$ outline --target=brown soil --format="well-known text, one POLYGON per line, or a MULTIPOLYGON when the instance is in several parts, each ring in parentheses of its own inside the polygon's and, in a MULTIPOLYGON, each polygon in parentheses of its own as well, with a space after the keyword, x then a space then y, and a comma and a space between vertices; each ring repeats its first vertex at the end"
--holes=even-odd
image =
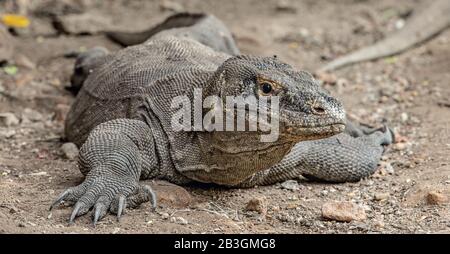
MULTIPOLYGON (((13 76, 0 69, 0 113, 13 112, 22 121, 18 126, 0 127, 0 232, 13 233, 269 233, 450 233, 450 216, 448 199, 450 195, 450 65, 450 29, 424 44, 398 56, 348 67, 334 73, 335 77, 320 77, 330 81, 324 86, 344 102, 347 111, 358 120, 371 124, 388 123, 398 135, 397 144, 390 146, 377 173, 357 183, 329 184, 300 180, 299 190, 285 190, 280 184, 249 189, 228 189, 215 186, 186 186, 186 190, 159 182, 154 184, 162 199, 156 212, 151 212, 149 203, 142 205, 140 209, 129 210, 119 224, 111 214, 93 228, 90 216, 80 217, 72 227, 67 224, 71 209, 65 205, 49 213, 49 205, 60 192, 83 181, 75 161, 65 159, 61 152, 64 112, 75 98, 63 88, 68 84, 74 60, 61 57, 65 53, 102 44, 114 51, 120 48, 101 35, 72 35, 56 33, 46 18, 31 16, 31 28, 19 31, 15 39, 16 52, 10 61, 18 67, 18 72, 13 76), (362 221, 343 222, 329 221, 322 218, 322 204, 335 200, 352 202, 364 208, 367 215, 362 221), (448 198, 441 204, 433 205, 426 203, 429 191, 435 191, 448 198), (247 203, 253 198, 264 202, 262 213, 246 210, 247 203)), ((262 55, 274 55, 297 68, 313 71, 331 59, 380 39, 397 29, 403 21, 408 22, 408 13, 433 1, 344 0, 332 1, 187 1, 172 7, 169 1, 56 1, 71 4, 80 3, 92 16, 103 17, 115 28, 138 30, 156 23, 173 13, 170 9, 212 13, 224 21, 234 34, 243 53, 262 55)), ((13 6, 4 1, 0 12, 13 11, 13 6)), ((33 1, 31 8, 39 8, 38 3, 50 1, 33 1)))

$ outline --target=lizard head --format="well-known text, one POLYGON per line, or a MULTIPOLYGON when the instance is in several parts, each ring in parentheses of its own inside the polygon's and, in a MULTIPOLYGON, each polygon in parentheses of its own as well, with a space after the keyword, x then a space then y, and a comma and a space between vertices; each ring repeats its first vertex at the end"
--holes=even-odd
POLYGON ((256 97, 258 101, 263 98, 270 102, 276 95, 278 101, 279 109, 274 116, 274 120, 278 120, 280 138, 285 141, 298 141, 324 138, 343 132, 345 125, 345 113, 342 104, 336 99, 327 94, 319 85, 312 75, 304 71, 296 71, 289 65, 278 61, 276 57, 259 57, 240 55, 228 59, 218 68, 213 77, 210 94, 217 95, 222 98, 229 96, 256 97))

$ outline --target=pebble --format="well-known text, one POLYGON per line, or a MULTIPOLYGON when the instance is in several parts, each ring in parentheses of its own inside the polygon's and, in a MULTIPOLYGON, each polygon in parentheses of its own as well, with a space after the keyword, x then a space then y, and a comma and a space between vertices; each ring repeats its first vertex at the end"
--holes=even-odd
POLYGON ((19 120, 13 113, 7 112, 5 113, 0 113, 0 123, 2 126, 9 127, 18 125, 20 121, 19 120))
POLYGON ((164 212, 160 214, 162 219, 167 220, 170 216, 168 213, 164 212))
POLYGON ((434 205, 438 205, 443 204, 448 202, 448 197, 440 192, 438 191, 430 191, 427 195, 426 197, 428 204, 434 205))
POLYGON ((296 13, 297 11, 296 7, 292 5, 289 1, 285 0, 281 0, 279 1, 278 1, 276 6, 276 10, 281 12, 296 13))
POLYGON ((281 182, 281 186, 282 188, 294 191, 296 191, 300 189, 300 187, 297 181, 295 180, 288 180, 286 181, 282 183, 281 182))
POLYGON ((291 214, 285 213, 283 213, 285 212, 278 214, 277 218, 282 222, 294 222, 295 220, 294 216, 290 215, 291 214))
POLYGON ((350 202, 343 202, 334 201, 325 203, 322 207, 322 217, 327 219, 344 222, 350 222, 356 220, 362 221, 366 219, 366 214, 364 208, 354 203, 350 202))
POLYGON ((13 137, 16 133, 16 131, 14 130, 0 130, 0 137, 9 138, 13 137))
POLYGON ((376 220, 374 221, 374 225, 376 228, 380 228, 381 229, 385 227, 385 223, 381 220, 376 220))
POLYGON ((409 118, 408 114, 406 112, 402 112, 404 113, 401 113, 400 117, 402 122, 406 122, 409 118))
POLYGON ((43 119, 43 115, 37 111, 29 108, 25 108, 22 113, 22 118, 23 122, 35 122, 42 121, 43 119))
POLYGON ((67 143, 66 143, 61 146, 61 150, 63 151, 65 158, 72 160, 76 159, 78 157, 79 151, 77 147, 74 143, 69 143, 71 142, 67 143))
POLYGON ((407 144, 405 143, 397 143, 393 145, 393 148, 396 150, 401 151, 406 149, 407 148, 407 144))
POLYGON ((253 211, 257 212, 261 214, 265 214, 267 211, 267 203, 265 198, 263 197, 255 197, 257 198, 252 198, 247 204, 245 210, 248 211, 253 211))
POLYGON ((185 218, 181 217, 171 217, 170 220, 172 223, 176 223, 182 225, 187 225, 188 223, 188 222, 185 218))
POLYGON ((104 16, 98 15, 92 15, 92 13, 82 13, 80 14, 71 14, 57 17, 57 21, 60 23, 59 30, 63 30, 61 32, 72 34, 94 34, 109 28, 111 21, 110 19, 104 16))
POLYGON ((405 20, 403 19, 398 19, 395 23, 395 27, 398 31, 399 30, 403 28, 405 24, 405 20))
POLYGON ((390 196, 390 194, 388 193, 375 193, 374 196, 374 200, 379 201, 387 200, 390 196))
POLYGON ((184 8, 180 3, 173 1, 164 0, 160 5, 160 9, 164 11, 180 12, 183 12, 184 10, 184 8))
POLYGON ((187 208, 192 203, 193 199, 190 193, 184 188, 180 186, 164 181, 157 181, 149 183, 156 194, 158 192, 157 198, 157 202, 158 206, 162 207, 183 208, 187 208))
POLYGON ((47 172, 43 171, 34 173, 27 174, 30 176, 46 176, 49 174, 47 172))

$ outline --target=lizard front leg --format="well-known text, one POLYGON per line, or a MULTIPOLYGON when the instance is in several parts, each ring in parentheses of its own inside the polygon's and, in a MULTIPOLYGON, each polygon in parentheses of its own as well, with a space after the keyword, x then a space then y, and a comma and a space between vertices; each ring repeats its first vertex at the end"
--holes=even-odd
POLYGON ((267 185, 303 176, 312 179, 331 182, 348 182, 357 181, 372 174, 375 170, 384 150, 384 145, 390 145, 393 141, 394 137, 391 131, 386 127, 379 129, 371 129, 366 127, 360 128, 353 125, 352 128, 345 132, 329 138, 318 140, 301 142, 296 144, 289 153, 279 163, 264 171, 257 173, 239 185, 242 187, 249 187, 257 185, 267 185))
POLYGON ((99 125, 92 131, 80 150, 79 162, 80 170, 86 177, 83 183, 75 187, 70 188, 65 191, 55 200, 50 209, 67 200, 75 204, 69 222, 72 223, 76 217, 86 214, 92 208, 94 209, 93 218, 94 225, 110 211, 117 215, 118 220, 126 207, 136 207, 144 202, 151 201, 153 207, 156 207, 156 201, 155 194, 149 186, 139 184, 139 179, 143 176, 148 177, 153 171, 157 173, 158 163, 155 153, 155 146, 151 129, 142 121, 127 119, 116 119, 99 125))

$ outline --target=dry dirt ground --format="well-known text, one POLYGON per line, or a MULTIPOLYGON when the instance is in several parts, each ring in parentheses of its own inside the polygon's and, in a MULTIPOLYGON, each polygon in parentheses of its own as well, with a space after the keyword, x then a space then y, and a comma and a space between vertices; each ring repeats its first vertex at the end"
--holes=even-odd
POLYGON ((356 183, 330 184, 299 180, 299 188, 294 190, 285 189, 279 184, 248 189, 230 189, 207 185, 175 187, 163 182, 147 181, 155 186, 161 200, 156 212, 151 212, 148 203, 135 210, 129 210, 119 224, 113 216, 109 215, 93 228, 90 215, 81 217, 70 227, 67 222, 72 209, 65 205, 49 213, 49 205, 58 194, 67 188, 81 183, 83 178, 74 160, 66 159, 61 151, 64 113, 75 98, 63 88, 68 85, 74 59, 62 57, 66 53, 101 44, 114 51, 121 48, 100 34, 86 35, 85 31, 96 32, 97 26, 125 30, 138 30, 146 28, 179 10, 212 13, 224 21, 236 37, 237 43, 244 53, 270 56, 274 55, 299 69, 305 69, 312 72, 325 63, 338 56, 374 42, 401 28, 413 11, 431 2, 426 0, 409 1, 365 0, 319 1, 310 0, 300 1, 184 1, 179 3, 172 1, 35 1, 19 10, 9 1, 1 1, 0 13, 16 11, 28 13, 31 23, 30 28, 14 30, 16 51, 7 64, 18 67, 17 74, 4 66, 0 70, 0 113, 13 112, 21 123, 7 127, 0 125, 0 232, 9 233, 319 233, 450 233, 450 216, 448 199, 450 192, 450 29, 422 45, 397 56, 347 67, 327 76, 320 76, 328 90, 343 101, 346 109, 354 119, 371 124, 387 123, 397 132, 397 143, 389 147, 378 170, 373 176, 356 183), (322 218, 322 205, 330 201, 349 201, 363 208, 367 216, 365 220, 348 222, 329 221, 322 218), (51 24, 48 14, 83 16, 80 23, 72 24, 81 34, 62 33, 60 27, 51 24), (267 206, 262 213, 244 210, 251 198, 262 198, 267 206), (435 206, 427 201, 427 196, 432 191, 445 200, 435 206))

